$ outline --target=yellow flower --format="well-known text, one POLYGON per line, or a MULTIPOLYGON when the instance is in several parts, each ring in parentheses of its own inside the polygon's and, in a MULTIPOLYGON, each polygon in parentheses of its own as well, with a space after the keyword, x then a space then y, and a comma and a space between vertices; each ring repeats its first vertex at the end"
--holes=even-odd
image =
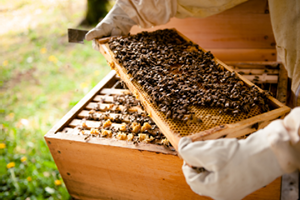
POLYGON ((6 60, 4 61, 3 62, 3 66, 7 66, 8 65, 8 61, 6 60))
POLYGON ((21 159, 21 162, 25 162, 27 159, 26 155, 25 157, 24 155, 21 159))
POLYGON ((80 84, 80 87, 83 88, 83 89, 88 87, 88 84, 85 82, 84 82, 80 84))
POLYGON ((56 57, 53 55, 52 55, 48 57, 48 60, 55 63, 58 61, 56 57))
POLYGON ((4 143, 0 143, 0 149, 5 149, 6 148, 6 144, 4 143))
POLYGON ((98 71, 97 69, 94 73, 95 76, 98 76, 100 73, 99 69, 98 71))
POLYGON ((15 167, 15 163, 13 162, 11 162, 7 164, 7 168, 9 169, 15 167))
POLYGON ((14 113, 12 113, 8 114, 5 118, 7 120, 12 120, 14 117, 14 113))
POLYGON ((27 177, 27 181, 29 182, 33 180, 32 179, 29 175, 29 177, 27 177))
POLYGON ((55 185, 58 186, 62 184, 62 181, 60 180, 55 180, 55 185))
POLYGON ((45 54, 47 51, 47 49, 45 48, 43 48, 39 51, 43 54, 45 54))

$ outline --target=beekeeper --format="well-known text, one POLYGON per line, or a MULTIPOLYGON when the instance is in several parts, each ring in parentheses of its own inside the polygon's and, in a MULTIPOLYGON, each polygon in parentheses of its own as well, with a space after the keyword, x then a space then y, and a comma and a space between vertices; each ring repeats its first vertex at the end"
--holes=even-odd
MULTIPOLYGON (((300 108, 294 108, 284 120, 277 120, 272 122, 265 128, 254 133, 245 140, 229 139, 223 139, 193 142, 188 138, 182 138, 179 143, 179 153, 186 163, 184 163, 182 169, 187 182, 193 191, 201 195, 209 196, 216 199, 240 199, 258 189, 266 185, 285 173, 290 173, 300 168, 300 108), (188 166, 203 167, 206 169, 203 173, 188 166)), ((192 17, 205 17, 219 13, 246 1, 246 0, 168 0, 161 1, 156 0, 119 0, 103 20, 93 29, 87 33, 86 38, 88 41, 105 36, 111 36, 124 35, 128 34, 133 25, 138 25, 144 28, 148 28, 166 23, 173 17, 181 18, 192 17)), ((284 1, 280 0, 269 0, 269 5, 272 25, 277 46, 277 51, 288 72, 288 76, 292 79, 292 91, 295 97, 294 100, 295 105, 300 105, 300 17, 300 6, 299 1, 295 0, 284 1)))

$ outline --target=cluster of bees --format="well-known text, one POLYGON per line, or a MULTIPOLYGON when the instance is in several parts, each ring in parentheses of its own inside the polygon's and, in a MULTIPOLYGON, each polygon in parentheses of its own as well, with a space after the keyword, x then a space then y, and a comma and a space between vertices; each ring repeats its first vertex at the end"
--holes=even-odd
POLYGON ((83 119, 81 124, 75 128, 80 129, 80 133, 87 136, 86 139, 91 137, 112 138, 132 142, 135 144, 142 142, 147 143, 151 143, 168 147, 172 146, 150 117, 142 110, 142 106, 140 102, 134 96, 130 94, 124 95, 118 95, 114 96, 112 105, 105 102, 105 98, 100 101, 95 108, 89 111, 89 115, 83 119), (87 120, 91 120, 101 122, 97 128, 90 128, 87 123, 87 120), (103 109, 101 105, 102 104, 108 105, 103 109))
POLYGON ((263 113, 270 109, 268 102, 268 94, 264 92, 259 91, 256 86, 250 87, 243 82, 235 72, 231 72, 225 69, 220 64, 216 63, 213 55, 209 52, 205 52, 196 44, 186 41, 174 30, 166 29, 153 32, 143 32, 133 36, 112 38, 109 42, 109 47, 115 55, 115 58, 120 65, 124 67, 130 76, 132 81, 139 85, 151 98, 151 102, 167 117, 175 120, 192 121, 201 122, 201 119, 197 119, 191 110, 191 106, 215 107, 219 108, 219 112, 236 116, 242 112, 247 113, 254 107, 258 107, 263 113))

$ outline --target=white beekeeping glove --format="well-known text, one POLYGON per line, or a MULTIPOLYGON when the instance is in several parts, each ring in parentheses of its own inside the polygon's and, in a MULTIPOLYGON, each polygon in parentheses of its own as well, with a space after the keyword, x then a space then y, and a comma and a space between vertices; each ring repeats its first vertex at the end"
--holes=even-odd
POLYGON ((105 36, 117 36, 124 35, 128 34, 132 26, 136 24, 120 7, 117 2, 103 20, 94 28, 87 33, 85 37, 86 37, 87 42, 88 41, 92 40, 96 38, 101 38, 105 36))
POLYGON ((265 128, 251 135, 246 140, 228 139, 223 139, 193 142, 188 138, 182 138, 179 143, 179 153, 186 163, 195 167, 202 167, 206 169, 203 173, 190 167, 184 163, 182 169, 187 182, 193 191, 200 195, 210 196, 215 199, 231 199, 229 200, 241 199, 254 191, 268 184, 278 177, 285 173, 289 173, 294 171, 300 167, 300 147, 299 136, 300 114, 300 108, 296 108, 283 120, 277 120, 272 122, 265 128))

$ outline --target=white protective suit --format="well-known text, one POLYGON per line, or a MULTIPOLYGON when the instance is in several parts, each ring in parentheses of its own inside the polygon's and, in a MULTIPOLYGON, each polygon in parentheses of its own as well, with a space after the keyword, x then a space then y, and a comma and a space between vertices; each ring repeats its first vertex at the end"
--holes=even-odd
MULTIPOLYGON (((300 168, 300 108, 296 108, 283 120, 277 120, 273 122, 265 128, 254 133, 245 140, 229 139, 223 139, 193 142, 187 138, 181 138, 179 145, 179 153, 186 162, 195 167, 204 167, 207 171, 201 172, 193 169, 184 163, 182 168, 187 182, 190 186, 192 190, 201 195, 209 196, 216 199, 240 199, 252 192, 264 186, 285 173, 289 173, 300 168)), ((88 40, 113 35, 125 35, 129 33, 131 27, 136 24, 144 28, 148 28, 166 23, 173 17, 183 18, 188 17, 205 17, 219 13, 246 1, 247 0, 130 0, 119 0, 114 7, 108 14, 96 27, 87 33, 86 38, 88 40)), ((272 25, 277 45, 278 54, 287 69, 289 77, 292 78, 292 90, 298 100, 299 106, 300 80, 300 1, 294 0, 282 1, 284 0, 269 0, 269 5, 272 25)))

